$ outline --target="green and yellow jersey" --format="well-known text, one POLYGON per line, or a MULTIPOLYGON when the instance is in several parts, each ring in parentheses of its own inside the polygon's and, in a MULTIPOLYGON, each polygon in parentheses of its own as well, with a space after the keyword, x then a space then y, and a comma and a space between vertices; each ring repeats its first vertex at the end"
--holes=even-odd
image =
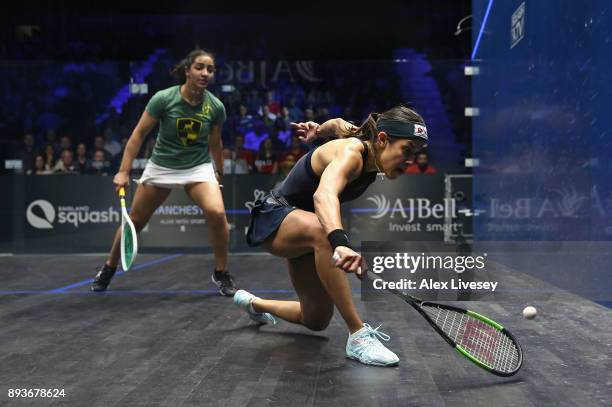
POLYGON ((205 90, 202 104, 197 106, 190 105, 183 99, 180 93, 180 84, 157 92, 150 100, 145 109, 149 114, 159 120, 159 131, 151 159, 153 163, 163 167, 175 169, 188 169, 204 163, 211 162, 208 145, 208 138, 212 126, 220 125, 226 120, 226 112, 222 102, 209 91, 205 90))

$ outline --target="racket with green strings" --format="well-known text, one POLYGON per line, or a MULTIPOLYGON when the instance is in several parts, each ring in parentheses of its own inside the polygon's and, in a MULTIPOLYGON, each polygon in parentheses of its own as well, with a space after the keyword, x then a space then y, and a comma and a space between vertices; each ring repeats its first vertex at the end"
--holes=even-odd
MULTIPOLYGON (((385 284, 386 289, 412 306, 452 348, 478 366, 495 375, 502 376, 511 376, 517 373, 522 366, 523 356, 521 346, 514 336, 503 326, 487 317, 475 312, 454 306, 421 300, 406 293, 390 288, 385 284)), ((368 279, 372 280, 371 274, 367 269, 367 264, 363 263, 368 279)), ((332 258, 334 263, 341 258, 335 252, 332 258)), ((363 274, 360 267, 358 274, 363 274)))
POLYGON ((125 190, 122 186, 119 191, 119 195, 120 199, 122 216, 121 231, 121 238, 120 247, 122 267, 124 271, 129 271, 132 266, 137 255, 138 250, 137 233, 134 225, 128 214, 125 199, 125 190))

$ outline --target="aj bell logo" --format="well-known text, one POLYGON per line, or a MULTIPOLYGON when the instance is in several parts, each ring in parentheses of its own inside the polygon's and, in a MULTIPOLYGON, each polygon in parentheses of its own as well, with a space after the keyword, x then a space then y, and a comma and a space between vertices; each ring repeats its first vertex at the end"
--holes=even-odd
POLYGON ((578 217, 577 214, 580 209, 585 201, 587 200, 587 196, 580 196, 573 187, 568 189, 564 188, 565 189, 555 189, 551 191, 558 195, 560 199, 557 205, 560 215, 564 217, 578 217))
MULTIPOLYGON (((578 218, 581 210, 590 199, 587 195, 580 194, 572 187, 569 188, 551 189, 547 197, 540 201, 532 198, 520 198, 510 201, 503 201, 498 198, 491 198, 489 212, 491 218, 495 218, 506 219, 511 218, 524 219, 533 217, 538 218, 547 217, 560 218, 578 218)), ((591 210, 601 216, 607 215, 596 187, 593 187, 591 191, 591 210)))
POLYGON ((393 203, 382 194, 368 197, 367 200, 373 202, 376 206, 376 212, 369 216, 374 219, 379 219, 389 215, 390 219, 397 217, 408 220, 408 222, 412 222, 415 218, 424 219, 432 218, 441 219, 446 217, 453 218, 457 216, 455 203, 455 199, 444 199, 442 203, 432 204, 430 200, 426 198, 410 198, 405 200, 406 207, 400 198, 395 199, 393 203))
POLYGON ((316 75, 312 61, 302 60, 293 62, 288 60, 270 61, 238 60, 236 61, 229 61, 224 64, 223 69, 219 70, 219 75, 216 79, 222 83, 254 83, 259 82, 261 85, 266 86, 266 82, 275 83, 282 79, 286 79, 292 83, 300 79, 307 82, 319 82, 323 80, 316 75))
POLYGON ((54 229, 54 223, 61 224, 69 224, 77 228, 82 224, 93 223, 91 224, 104 223, 118 223, 120 219, 120 212, 115 209, 111 206, 106 210, 90 210, 89 206, 59 206, 56 208, 48 201, 40 199, 30 203, 26 210, 26 218, 28 222, 33 228, 40 229, 54 229))
POLYGON ((54 207, 48 201, 44 200, 36 200, 31 203, 28 207, 26 211, 26 218, 30 225, 38 229, 52 229, 56 214, 54 207), (42 211, 42 217, 35 213, 34 212, 34 208, 38 208, 41 213, 42 211))
POLYGON ((256 202, 265 195, 265 191, 257 189, 256 188, 253 192, 254 197, 254 201, 247 201, 246 200, 245 205, 251 212, 256 202))
POLYGON ((374 219, 379 219, 387 215, 390 209, 390 203, 384 195, 375 195, 372 197, 368 197, 367 200, 373 202, 376 206, 376 213, 370 216, 374 219))

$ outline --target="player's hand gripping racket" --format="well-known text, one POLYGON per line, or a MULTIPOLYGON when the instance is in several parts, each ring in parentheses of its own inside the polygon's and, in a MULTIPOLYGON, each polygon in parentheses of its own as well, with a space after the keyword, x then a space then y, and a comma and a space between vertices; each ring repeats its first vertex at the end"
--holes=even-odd
MULTIPOLYGON (((385 288, 408 303, 445 339, 447 343, 465 357, 482 368, 498 376, 511 376, 517 373, 522 366, 523 358, 521 346, 511 333, 500 324, 478 313, 453 306, 420 300, 414 296, 401 292, 396 289, 385 288)), ((371 280, 371 276, 364 261, 363 265, 366 270, 360 272, 365 274, 371 280)), ((341 257, 335 252, 332 258, 334 263, 341 257)))
POLYGON ((122 217, 120 250, 122 267, 124 271, 128 271, 132 266, 137 255, 138 247, 137 236, 135 227, 128 214, 125 201, 125 190, 123 186, 119 190, 119 194, 121 206, 122 217))

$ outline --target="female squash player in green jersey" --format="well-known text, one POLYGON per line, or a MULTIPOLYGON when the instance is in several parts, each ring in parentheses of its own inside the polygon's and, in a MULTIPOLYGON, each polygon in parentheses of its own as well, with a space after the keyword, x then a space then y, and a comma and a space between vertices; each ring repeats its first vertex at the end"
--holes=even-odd
MULTIPOLYGON (((129 175, 133 160, 139 151, 144 140, 154 127, 159 123, 159 131, 152 155, 138 183, 130 212, 130 216, 138 232, 145 226, 154 212, 166 199, 173 188, 183 188, 188 195, 203 211, 208 223, 215 260, 215 267, 212 278, 222 295, 233 296, 236 290, 231 276, 226 270, 228 247, 228 225, 220 188, 223 166, 221 131, 222 125, 226 118, 225 108, 220 100, 207 90, 215 72, 215 60, 211 53, 199 49, 191 52, 171 71, 179 80, 181 84, 157 92, 148 103, 126 146, 119 170, 113 181, 117 189, 129 185, 129 175)), ((116 271, 120 253, 120 228, 115 235, 110 253, 104 264, 99 270, 91 287, 92 291, 105 291, 116 271)))

